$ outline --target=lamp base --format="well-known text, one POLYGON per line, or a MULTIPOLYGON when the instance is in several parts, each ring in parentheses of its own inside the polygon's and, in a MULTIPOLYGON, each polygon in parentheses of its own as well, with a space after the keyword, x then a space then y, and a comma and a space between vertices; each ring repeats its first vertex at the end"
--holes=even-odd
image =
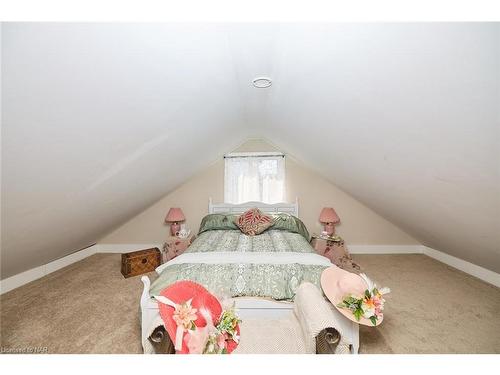
POLYGON ((171 224, 171 235, 173 236, 177 236, 177 235, 180 230, 180 224, 177 222, 175 222, 171 224))
POLYGON ((324 231, 327 232, 328 235, 331 236, 335 233, 335 227, 333 223, 326 223, 324 226, 324 231))

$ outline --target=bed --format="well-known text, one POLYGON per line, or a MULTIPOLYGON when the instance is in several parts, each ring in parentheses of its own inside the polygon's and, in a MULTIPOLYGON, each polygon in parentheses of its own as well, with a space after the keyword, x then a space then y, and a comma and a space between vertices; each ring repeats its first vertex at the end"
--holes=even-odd
MULTIPOLYGON (((321 272, 332 263, 327 259, 315 253, 309 243, 309 234, 298 217, 298 201, 291 203, 267 204, 260 202, 249 202, 242 204, 214 204, 210 199, 208 213, 201 223, 199 235, 185 253, 160 266, 155 271, 160 275, 152 284, 147 276, 142 277, 144 287, 141 299, 141 316, 143 347, 155 326, 161 324, 157 304, 151 297, 158 294, 162 289, 178 280, 189 279, 200 283, 219 296, 233 298, 241 318, 258 318, 277 319, 287 316, 292 310, 295 291, 302 282, 307 281, 319 286, 321 272), (282 221, 260 235, 254 236, 243 235, 230 218, 236 214, 240 214, 253 207, 257 207, 263 212, 273 215, 282 221)), ((357 353, 359 345, 358 325, 339 315, 342 330, 352 344, 352 353, 357 353)))

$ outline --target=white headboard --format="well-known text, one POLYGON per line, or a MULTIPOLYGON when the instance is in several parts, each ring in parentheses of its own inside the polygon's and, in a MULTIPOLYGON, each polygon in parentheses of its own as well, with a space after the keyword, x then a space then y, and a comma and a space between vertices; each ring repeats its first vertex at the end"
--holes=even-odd
POLYGON ((212 197, 209 200, 209 214, 216 213, 233 213, 237 214, 242 213, 252 208, 257 208, 266 213, 278 213, 276 212, 288 213, 298 217, 298 201, 297 197, 295 203, 284 203, 268 204, 261 202, 247 202, 239 204, 221 203, 215 205, 212 201, 212 197))

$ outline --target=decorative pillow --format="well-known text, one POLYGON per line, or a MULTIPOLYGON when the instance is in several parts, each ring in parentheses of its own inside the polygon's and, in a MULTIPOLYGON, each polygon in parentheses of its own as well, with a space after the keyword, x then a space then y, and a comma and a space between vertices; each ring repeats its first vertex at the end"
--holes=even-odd
POLYGON ((228 213, 219 213, 215 214, 209 214, 204 217, 200 225, 199 234, 200 234, 206 231, 215 230, 237 230, 239 229, 235 223, 235 222, 238 217, 239 216, 234 214, 228 213))
POLYGON ((306 227, 300 219, 290 214, 286 213, 275 213, 271 214, 274 223, 273 226, 273 230, 281 230, 301 234, 309 243, 309 235, 308 231, 306 227))
POLYGON ((253 208, 243 213, 243 214, 234 220, 236 224, 244 234, 252 236, 257 235, 263 232, 274 224, 273 218, 269 216, 264 214, 257 208, 253 208))

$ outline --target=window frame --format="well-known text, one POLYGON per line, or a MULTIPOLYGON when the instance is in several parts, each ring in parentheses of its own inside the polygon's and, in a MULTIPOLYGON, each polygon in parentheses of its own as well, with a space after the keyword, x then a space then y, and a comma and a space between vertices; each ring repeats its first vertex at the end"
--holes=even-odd
POLYGON ((227 192, 226 182, 227 174, 227 165, 226 163, 227 159, 238 158, 242 159, 247 157, 252 158, 263 158, 261 159, 272 158, 274 159, 281 156, 282 160, 283 178, 282 185, 282 200, 278 202, 262 202, 262 196, 260 202, 268 204, 283 203, 286 199, 286 156, 283 152, 270 151, 265 152, 235 152, 229 153, 224 155, 224 166, 223 195, 224 193, 223 202, 231 204, 241 204, 247 202, 239 202, 237 203, 228 201, 227 192))

